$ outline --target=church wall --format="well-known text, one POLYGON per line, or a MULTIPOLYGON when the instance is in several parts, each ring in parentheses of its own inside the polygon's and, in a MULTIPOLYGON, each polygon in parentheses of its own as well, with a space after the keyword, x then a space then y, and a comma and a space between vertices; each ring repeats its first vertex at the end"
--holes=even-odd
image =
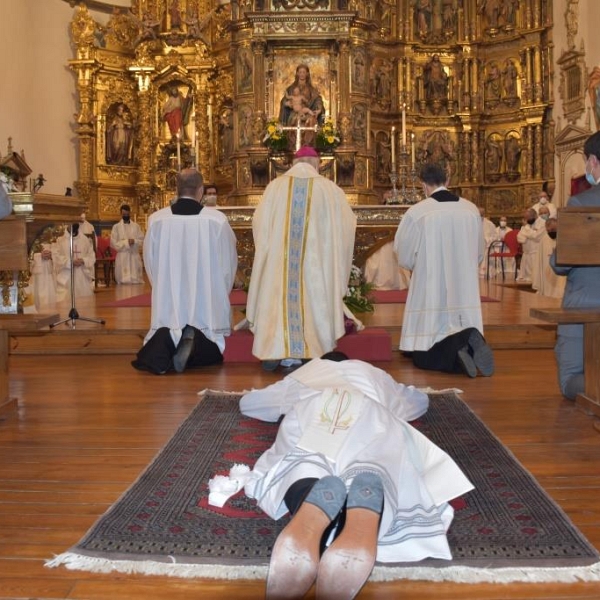
POLYGON ((68 23, 72 14, 72 7, 60 0, 2 0, 9 8, 3 9, 0 23, 0 55, 3 61, 3 80, 1 96, 2 108, 0 112, 0 154, 5 155, 7 151, 7 138, 12 137, 14 152, 24 150, 26 159, 33 171, 32 176, 43 173, 47 181, 43 192, 54 194, 64 194, 66 186, 72 187, 76 176, 76 148, 70 124, 73 120, 75 87, 73 74, 67 69, 67 61, 72 54, 68 33, 68 23))
MULTIPOLYGON (((554 0, 553 7, 554 74, 553 89, 554 102, 553 119, 556 125, 556 137, 570 125, 590 134, 597 130, 593 114, 593 107, 586 88, 585 93, 585 111, 576 119, 570 122, 566 119, 560 91, 560 68, 556 62, 568 48, 567 27, 565 14, 569 5, 575 7, 578 16, 574 44, 576 50, 584 52, 585 71, 588 76, 595 66, 600 66, 600 38, 597 33, 600 20, 597 0, 554 0)), ((557 186, 553 201, 559 206, 566 204, 570 194, 570 179, 584 175, 584 166, 583 155, 581 151, 582 145, 578 143, 575 147, 561 155, 557 154, 555 158, 555 170, 557 186)))

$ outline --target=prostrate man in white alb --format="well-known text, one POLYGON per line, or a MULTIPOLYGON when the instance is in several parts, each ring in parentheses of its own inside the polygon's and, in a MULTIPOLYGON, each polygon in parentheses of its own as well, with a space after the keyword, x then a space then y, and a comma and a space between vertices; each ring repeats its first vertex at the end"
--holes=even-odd
POLYGON ((115 261, 115 279, 118 284, 143 284, 143 268, 140 253, 144 237, 141 229, 137 223, 131 221, 129 205, 123 204, 120 209, 122 219, 114 225, 111 232, 111 246, 117 253, 115 261))
POLYGON ((400 266, 413 270, 404 315, 400 346, 401 351, 412 353, 413 363, 419 368, 449 372, 463 372, 474 378, 478 371, 486 377, 494 373, 493 353, 484 340, 478 276, 478 266, 483 258, 483 240, 481 215, 474 204, 449 192, 445 186, 446 174, 438 164, 426 164, 421 171, 421 179, 427 197, 405 213, 396 232, 395 247, 400 266))
POLYGON ((454 514, 448 502, 472 489, 472 485, 451 458, 406 422, 422 416, 428 409, 427 395, 411 386, 405 386, 380 369, 359 360, 344 360, 344 356, 334 352, 309 362, 282 380, 262 390, 252 390, 240 399, 240 412, 251 417, 275 423, 284 414, 275 443, 257 461, 244 489, 272 519, 279 519, 289 511, 294 517, 280 534, 272 551, 267 582, 267 598, 301 598, 316 580, 316 598, 354 598, 368 577, 375 562, 413 562, 429 557, 448 560, 452 558, 446 535, 454 514), (332 530, 339 534, 330 540, 332 530), (321 556, 320 550, 330 544, 321 556))
MULTIPOLYGON (((93 295, 94 291, 94 269, 96 257, 90 240, 79 232, 79 223, 75 223, 71 226, 73 233, 72 241, 73 245, 74 291, 76 298, 93 295)), ((71 277, 71 233, 68 229, 57 241, 52 251, 52 258, 56 275, 56 298, 59 302, 70 297, 71 277)))
POLYGON ((186 169, 179 174, 177 180, 178 199, 174 204, 151 215, 144 244, 144 260, 147 274, 152 286, 152 303, 151 326, 136 361, 132 363, 134 367, 160 374, 173 369, 182 373, 186 368, 205 366, 222 362, 226 335, 230 334, 230 303, 229 298, 237 268, 236 238, 225 216, 217 209, 202 205, 203 185, 202 175, 196 169, 186 169))
POLYGON ((318 173, 319 157, 314 148, 305 147, 296 152, 293 166, 269 184, 254 214, 253 227, 255 254, 248 295, 246 318, 254 335, 253 354, 261 360, 265 369, 276 369, 282 359, 297 360, 321 356, 335 347, 337 340, 345 334, 344 314, 352 318, 343 301, 348 285, 353 255, 356 218, 342 189, 318 173))

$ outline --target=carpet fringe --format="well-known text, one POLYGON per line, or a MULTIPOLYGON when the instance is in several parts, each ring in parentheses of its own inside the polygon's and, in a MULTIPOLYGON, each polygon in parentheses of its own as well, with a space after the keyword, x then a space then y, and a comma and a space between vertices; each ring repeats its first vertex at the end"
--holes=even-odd
MULTIPOLYGON (((600 562, 589 566, 579 567, 539 568, 508 568, 486 569, 456 566, 436 568, 430 567, 397 567, 375 566, 369 581, 378 582, 392 581, 405 579, 438 582, 449 582, 469 584, 484 583, 493 583, 497 584, 518 582, 541 583, 568 583, 600 581, 600 562)), ((268 566, 252 566, 176 563, 174 558, 171 563, 153 561, 111 560, 66 552, 45 563, 45 567, 52 568, 63 566, 70 570, 78 570, 99 573, 117 572, 127 574, 158 575, 185 578, 203 578, 229 580, 249 580, 266 579, 268 566)))

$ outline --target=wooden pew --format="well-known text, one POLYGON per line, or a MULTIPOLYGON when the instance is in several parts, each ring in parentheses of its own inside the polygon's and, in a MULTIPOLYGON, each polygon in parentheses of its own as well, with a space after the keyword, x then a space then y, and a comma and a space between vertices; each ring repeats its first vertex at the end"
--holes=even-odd
MULTIPOLYGON (((58 314, 19 314, 1 313, 0 318, 0 415, 16 408, 17 404, 17 398, 10 398, 9 391, 9 372, 8 367, 9 345, 9 337, 10 333, 35 330, 45 327, 58 320, 58 314)), ((0 221, 0 271, 20 271, 29 269, 28 263, 25 220, 21 218, 9 217, 0 221)))
MULTIPOLYGON (((545 321, 558 324, 584 324, 584 365, 585 391, 576 398, 577 405, 586 412, 600 417, 600 307, 592 309, 570 308, 530 309, 530 315, 545 321)), ((600 266, 600 207, 568 207, 558 211, 557 263, 565 265, 600 266)))

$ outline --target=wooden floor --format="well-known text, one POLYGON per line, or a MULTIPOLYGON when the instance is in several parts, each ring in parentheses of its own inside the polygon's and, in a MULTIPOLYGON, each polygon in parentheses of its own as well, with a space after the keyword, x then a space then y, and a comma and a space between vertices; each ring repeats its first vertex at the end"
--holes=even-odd
MULTIPOLYGON (((0 598, 57 598, 117 600, 216 598, 261 598, 264 594, 264 583, 181 579, 117 574, 96 574, 43 567, 44 561, 75 544, 102 513, 118 499, 171 436, 197 402, 196 392, 205 388, 232 390, 263 386, 281 377, 250 364, 234 364, 160 377, 135 371, 130 365, 132 353, 68 354, 20 352, 16 340, 9 360, 11 393, 19 398, 18 411, 0 420, 0 598)), ((593 428, 591 420, 559 395, 552 349, 515 344, 522 349, 500 347, 495 351, 496 373, 492 378, 473 378, 417 371, 407 359, 396 354, 392 362, 377 364, 402 382, 437 388, 460 387, 465 401, 533 474, 594 545, 600 548, 600 437, 593 428)), ((600 583, 553 584, 475 585, 402 581, 366 585, 359 597, 365 599, 489 600, 494 599, 600 599, 600 583)), ((535 327, 527 315, 532 304, 556 305, 555 301, 541 301, 533 294, 510 287, 484 284, 483 293, 504 299, 501 303, 485 303, 486 328, 516 325, 535 327)), ((143 292, 142 287, 101 290, 90 303, 78 307, 81 315, 106 317, 108 331, 146 329, 149 313, 146 309, 102 309, 103 302, 143 292)), ((398 321, 402 306, 387 304, 368 319, 372 327, 398 321)), ((78 331, 87 331, 92 346, 95 326, 77 322, 78 331)))

